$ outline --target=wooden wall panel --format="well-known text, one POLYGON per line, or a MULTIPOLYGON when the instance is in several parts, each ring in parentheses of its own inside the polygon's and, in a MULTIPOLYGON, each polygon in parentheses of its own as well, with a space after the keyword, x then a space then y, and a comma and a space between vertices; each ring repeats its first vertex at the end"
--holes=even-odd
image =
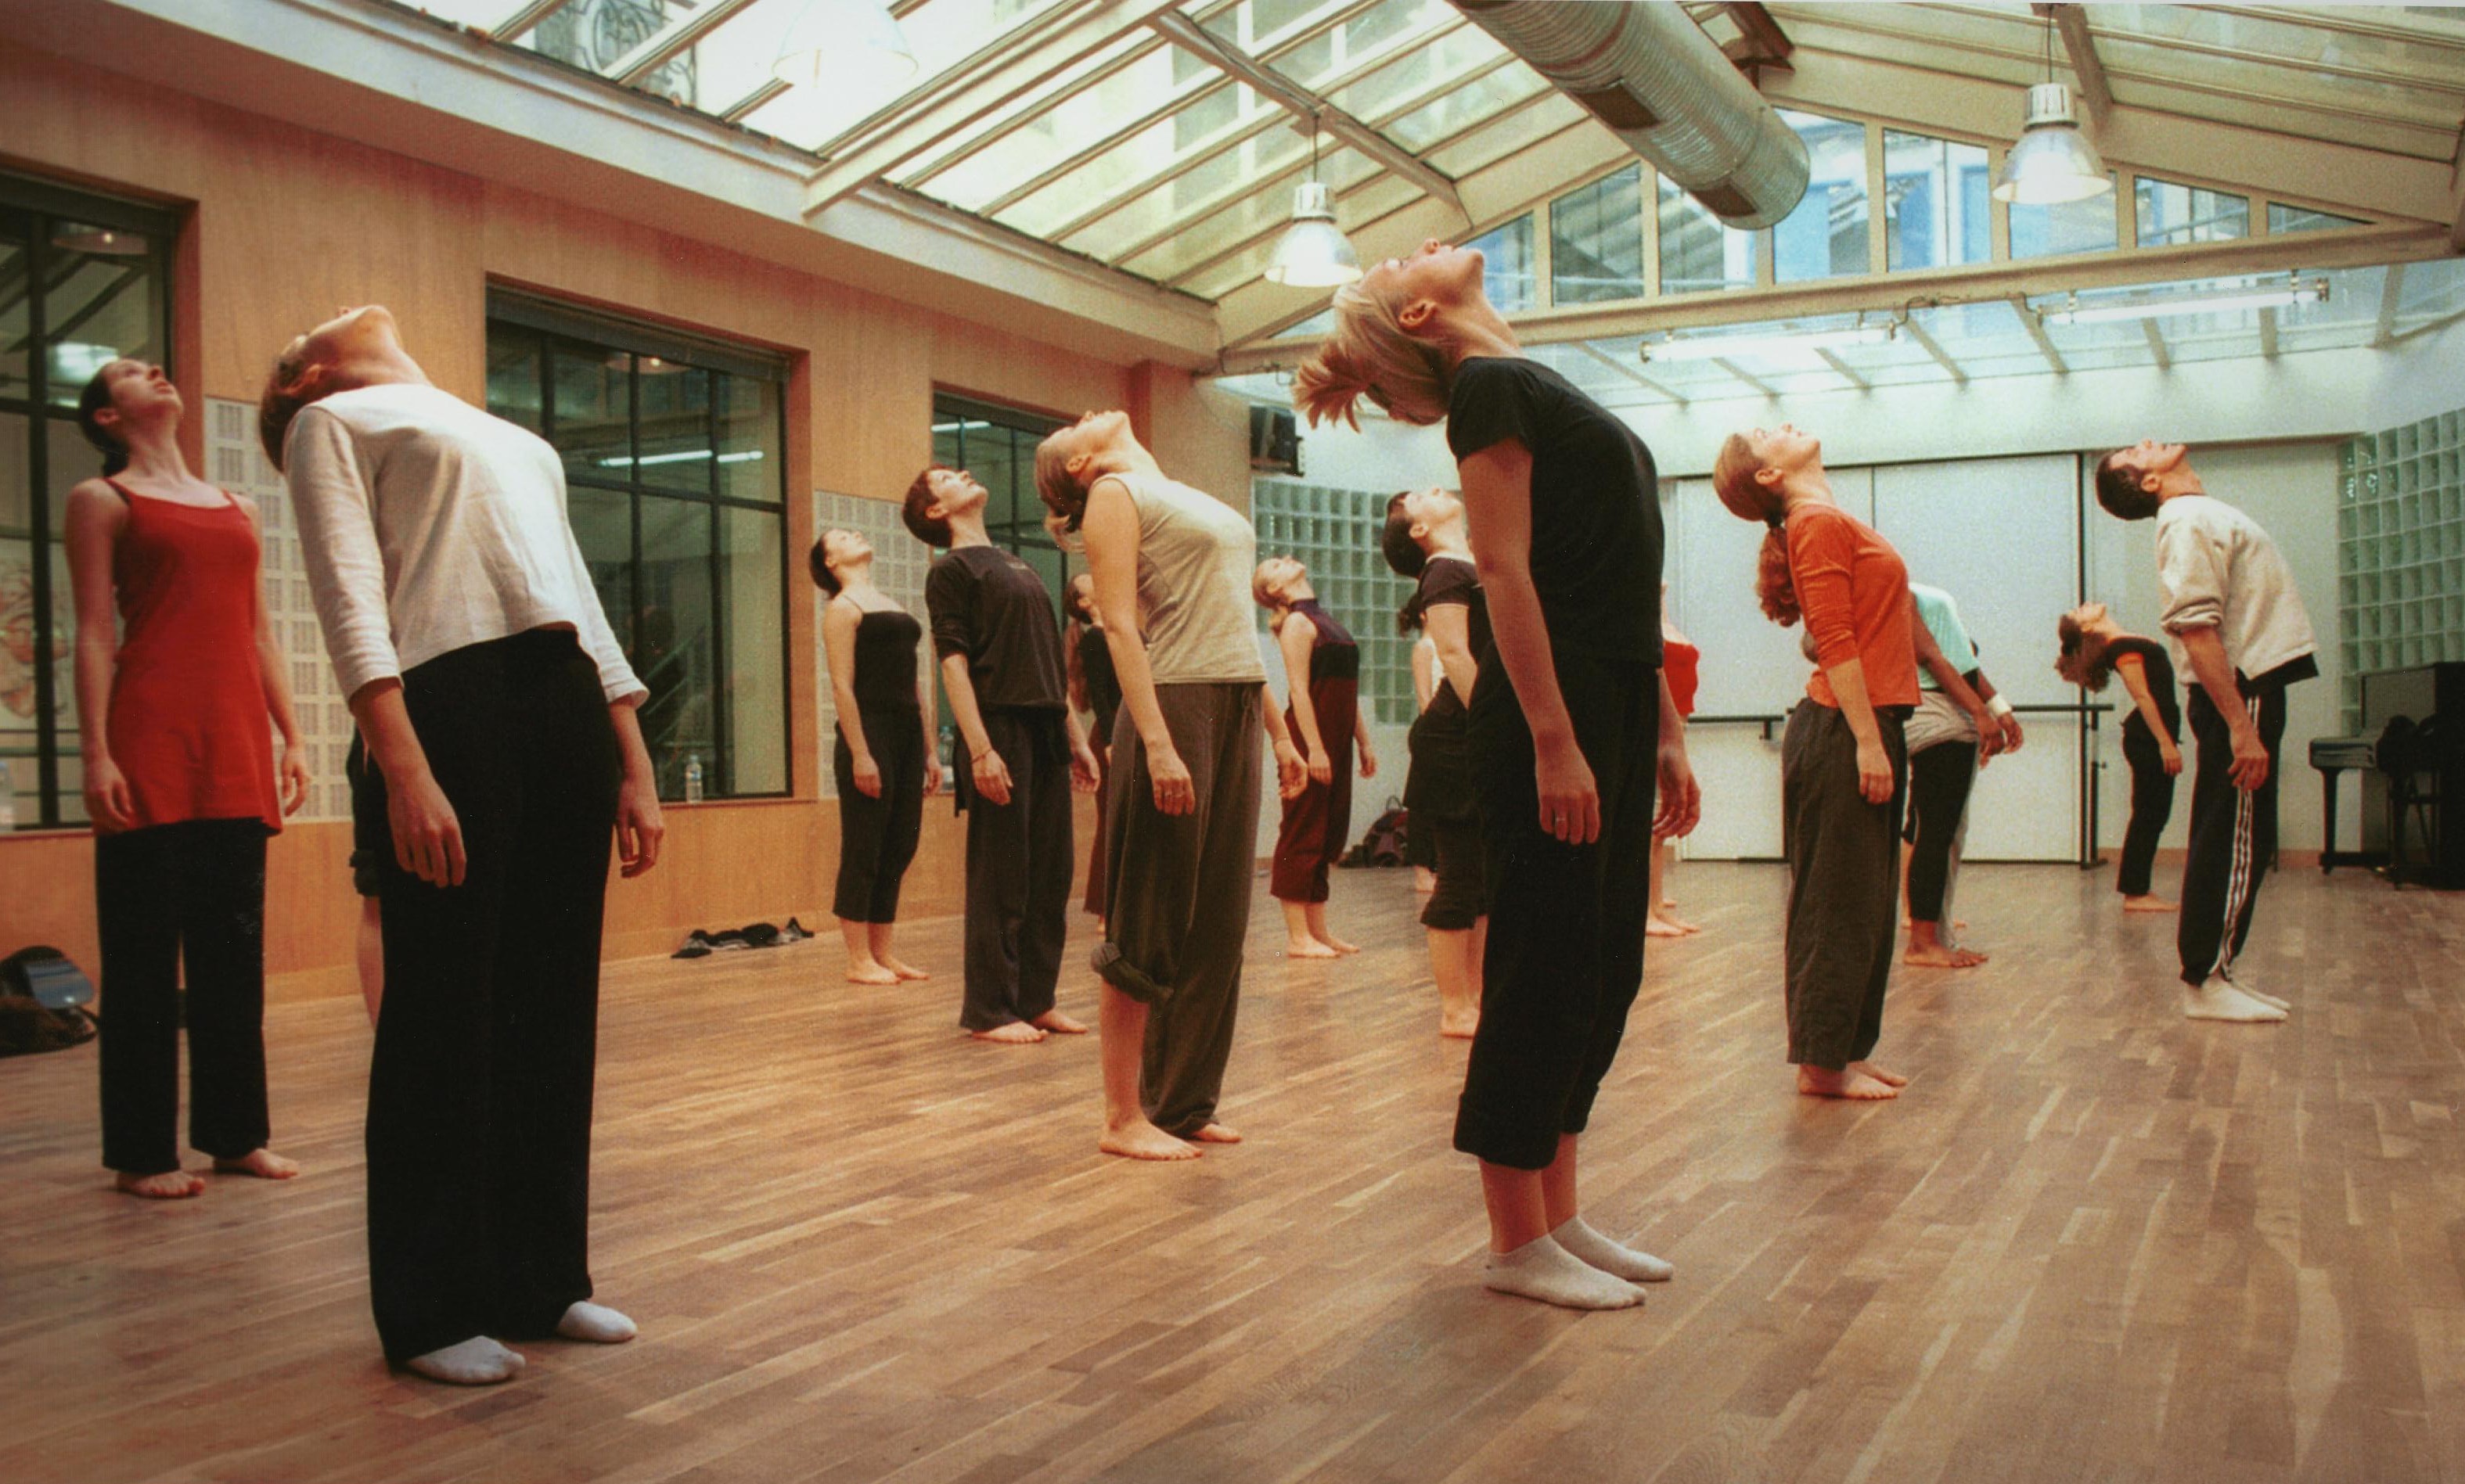
MULTIPOLYGON (((611 885, 607 942, 612 956, 669 951, 688 929, 797 916, 825 932, 836 853, 836 809, 816 797, 812 609, 804 599, 813 488, 895 500, 930 454, 930 402, 936 386, 1064 414, 1135 403, 1166 467, 1202 472, 1227 498, 1246 494, 1242 436, 1193 410, 1197 390, 1182 372, 1126 366, 677 237, 652 224, 544 199, 516 186, 426 164, 23 50, 0 55, 0 84, 11 122, 0 164, 79 186, 193 207, 181 250, 176 333, 183 394, 255 399, 271 360, 291 336, 346 304, 385 301, 402 321, 408 345, 439 385, 473 400, 484 394, 484 299, 493 280, 782 350, 796 363, 789 399, 788 579, 794 800, 672 808, 668 859, 649 878, 611 885)), ((344 874, 348 827, 322 822, 293 826, 270 853, 268 968, 277 997, 349 992, 356 906, 344 874)), ((0 838, 0 953, 23 941, 51 941, 92 965, 91 839, 79 834, 0 838)), ((911 917, 957 911, 963 901, 964 824, 935 800, 902 908, 911 917)), ((1092 802, 1079 800, 1079 864, 1093 825, 1092 802)))

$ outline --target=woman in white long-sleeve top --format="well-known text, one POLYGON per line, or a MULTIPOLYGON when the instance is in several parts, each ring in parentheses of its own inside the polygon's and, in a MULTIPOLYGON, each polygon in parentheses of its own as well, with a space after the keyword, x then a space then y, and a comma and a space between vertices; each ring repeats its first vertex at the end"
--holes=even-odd
POLYGON ((500 1340, 553 1337, 612 1343, 633 1336, 632 1320, 594 1303, 587 1260, 589 1144, 601 927, 611 829, 629 877, 655 864, 663 831, 653 771, 633 709, 646 693, 612 635, 569 525, 561 458, 543 439, 430 385, 383 306, 364 306, 315 327, 282 351, 260 403, 260 441, 290 482, 309 580, 329 652, 376 771, 391 845, 381 860, 386 984, 374 1051, 366 1129, 370 1282, 377 1327, 389 1361, 437 1381, 477 1384, 511 1379, 524 1361, 500 1340))

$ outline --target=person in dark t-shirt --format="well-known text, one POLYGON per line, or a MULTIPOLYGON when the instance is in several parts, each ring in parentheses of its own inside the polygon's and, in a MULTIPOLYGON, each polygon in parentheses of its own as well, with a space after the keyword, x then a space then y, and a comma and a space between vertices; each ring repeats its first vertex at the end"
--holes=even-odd
POLYGON ((1662 535, 1654 458, 1635 432, 1550 368, 1523 356, 1509 326, 1482 292, 1482 254, 1432 241, 1409 258, 1386 260, 1334 297, 1335 330, 1296 373, 1295 399, 1314 422, 1350 416, 1363 396, 1408 423, 1446 422, 1491 623, 1495 663, 1481 663, 1470 701, 1466 738, 1491 892, 1482 1006, 1455 1125, 1455 1146, 1478 1158, 1492 1234, 1485 1282, 1493 1289, 1568 1307, 1610 1310, 1642 1302, 1635 1281, 1669 1277, 1669 1265, 1613 1241, 1581 1219, 1576 1147, 1641 982, 1650 839, 1690 831, 1700 807, 1678 716, 1659 674, 1662 535))
POLYGON ((1074 863, 1071 791, 1093 791, 1099 767, 1067 703, 1059 627, 1041 577, 1018 556, 990 544, 985 522, 986 489, 965 472, 933 466, 918 476, 907 495, 902 519, 918 539, 948 550, 932 565, 925 587, 932 643, 968 763, 953 768, 959 808, 968 814, 963 1027, 977 1039, 1009 1045, 1041 1041, 1047 1032, 1084 1033, 1086 1026, 1055 1008, 1074 863))
POLYGON ((2133 704, 2121 726, 2121 744, 2132 777, 2131 811, 2116 879, 2125 912, 2177 911, 2177 904, 2153 894, 2153 863, 2159 841, 2170 816, 2177 778, 2182 771, 2180 701, 2170 655, 2165 642, 2126 631, 2100 602, 2077 607, 2058 621, 2059 655, 2055 669, 2065 680, 2092 691, 2104 691, 2110 678, 2120 676, 2133 704))

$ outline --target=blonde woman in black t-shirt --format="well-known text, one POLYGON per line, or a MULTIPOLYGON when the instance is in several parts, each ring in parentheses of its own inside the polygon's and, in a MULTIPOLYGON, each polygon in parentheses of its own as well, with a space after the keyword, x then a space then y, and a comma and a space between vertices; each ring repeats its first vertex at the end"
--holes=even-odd
POLYGON ((1491 1234, 1486 1284, 1499 1291, 1584 1310, 1630 1307, 1644 1299, 1634 1281, 1669 1277, 1669 1264, 1613 1242, 1581 1219, 1576 1148, 1641 982, 1650 839, 1690 831, 1700 807, 1678 716, 1659 676, 1660 639, 1654 594, 1661 578, 1662 536, 1652 455, 1632 431, 1552 370, 1527 358, 1482 289, 1483 255, 1432 240, 1410 257, 1385 261, 1335 296, 1335 332, 1299 369, 1294 395, 1314 423, 1345 417, 1365 395, 1403 422, 1446 423, 1494 631, 1495 663, 1480 666, 1466 727, 1492 897, 1480 1025, 1473 1043, 1454 1142, 1479 1159, 1491 1234))

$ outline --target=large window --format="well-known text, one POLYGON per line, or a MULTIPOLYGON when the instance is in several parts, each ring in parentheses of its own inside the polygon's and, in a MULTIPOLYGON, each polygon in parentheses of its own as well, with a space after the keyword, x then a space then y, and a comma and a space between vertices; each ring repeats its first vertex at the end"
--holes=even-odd
POLYGON ((1774 229, 1775 275, 1779 283, 1862 275, 1868 271, 1869 215, 1866 180, 1865 127, 1859 123, 1786 111, 1781 115, 1806 144, 1810 159, 1810 178, 1806 192, 1788 215, 1774 229))
MULTIPOLYGON (((988 489, 986 515, 987 534, 993 544, 1016 554, 1039 573, 1055 602, 1056 617, 1062 612, 1061 600, 1079 560, 1060 548, 1044 523, 1047 512, 1035 489, 1033 469, 1035 446, 1066 423, 1049 415, 986 403, 949 393, 937 393, 933 402, 933 462, 969 473, 988 489)), ((954 725, 944 689, 938 686, 941 726, 946 731, 954 725)))
POLYGON ((2138 244, 2144 248, 2244 238, 2250 233, 2250 203, 2248 197, 2143 177, 2136 178, 2135 204, 2138 244))
POLYGON ((102 366, 122 356, 167 363, 169 255, 178 224, 166 214, 0 175, 0 764, 17 829, 84 824, 80 752, 72 664, 73 606, 64 543, 65 497, 77 483, 100 474, 100 460, 75 424, 76 407, 85 385, 102 366))
POLYGON ((1552 301, 1565 304, 1641 299, 1646 295, 1641 166, 1631 166, 1557 199, 1550 207, 1552 301))
POLYGON ((2077 253, 2113 251, 2118 245, 2117 204, 2110 192, 2053 206, 2011 205, 2009 209, 2010 252, 2013 259, 2077 253))
POLYGON ((1753 287, 1756 280, 1757 233, 1726 227, 1709 210, 1661 175, 1657 177, 1660 287, 1663 295, 1753 287))
POLYGON ((1920 134, 1884 130, 1884 188, 1886 198, 1887 267, 1893 271, 1988 262, 1991 257, 1990 172, 1987 149, 1920 134))
POLYGON ((1481 252, 1484 257, 1484 293, 1496 308, 1507 312, 1526 311, 1538 305, 1533 217, 1527 213, 1464 244, 1481 252))
POLYGON ((487 337, 489 410, 542 433, 563 455, 569 492, 569 517, 611 627, 650 694, 638 712, 663 799, 685 798, 687 773, 698 765, 706 798, 781 795, 789 791, 783 367, 776 359, 580 313, 522 296, 492 293, 487 337))

